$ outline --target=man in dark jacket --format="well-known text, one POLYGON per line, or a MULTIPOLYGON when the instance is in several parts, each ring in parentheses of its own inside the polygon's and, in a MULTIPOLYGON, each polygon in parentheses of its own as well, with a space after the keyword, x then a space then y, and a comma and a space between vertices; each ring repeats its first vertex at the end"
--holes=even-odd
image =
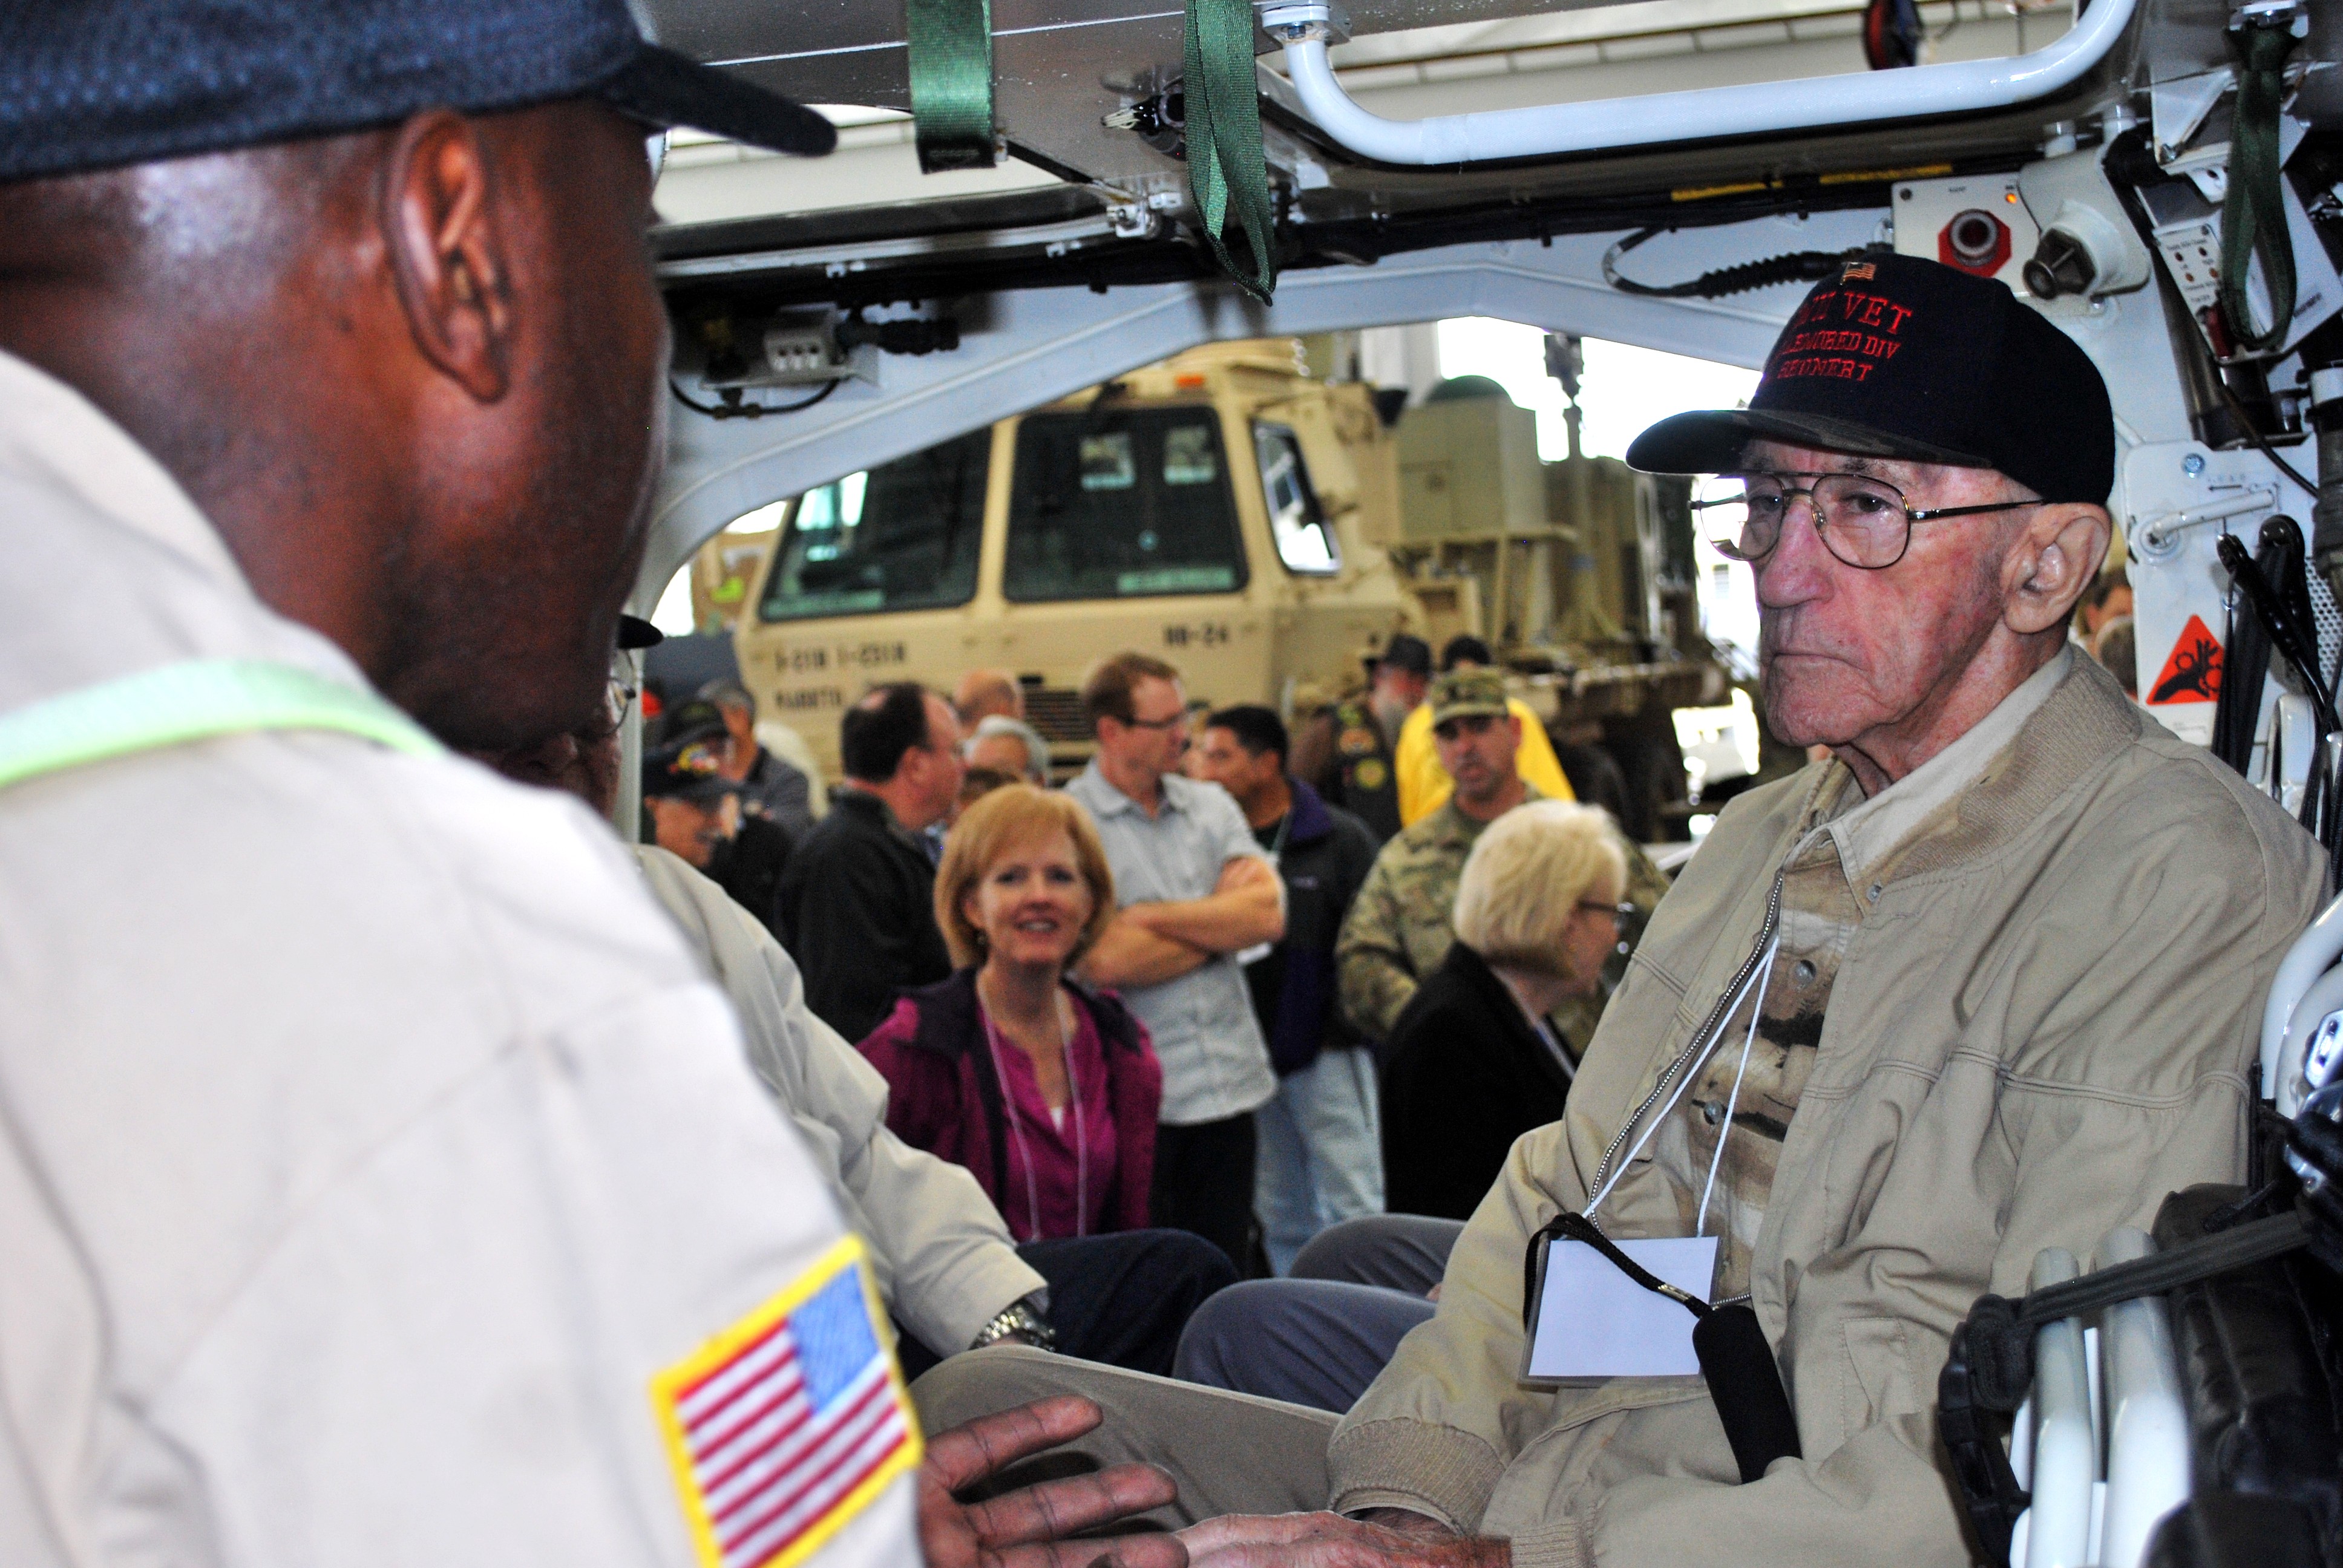
POLYGON ((1288 733, 1276 714, 1265 707, 1239 705, 1210 715, 1199 755, 1203 777, 1229 790, 1278 868, 1287 893, 1284 940, 1247 955, 1246 980, 1279 1081, 1277 1096, 1255 1112, 1260 1150, 1255 1203, 1272 1270, 1286 1274, 1303 1244, 1326 1225, 1383 1211, 1383 1181, 1373 1062, 1363 1041, 1339 1017, 1333 952, 1349 906, 1375 859, 1376 837, 1358 816, 1325 803, 1311 785, 1287 773, 1288 733))
POLYGON ((950 813, 962 780, 958 722, 948 704, 915 682, 879 686, 847 712, 841 726, 841 761, 846 779, 833 794, 831 809, 792 854, 780 882, 781 940, 803 970, 810 1010, 850 1041, 859 1041, 886 1017, 900 990, 940 981, 951 971, 950 957, 931 909, 934 867, 918 835, 950 813))
POLYGON ((1312 714, 1295 739, 1288 772, 1311 785, 1327 802, 1345 809, 1363 821, 1379 845, 1397 833, 1402 824, 1393 751, 1403 722, 1424 698, 1433 669, 1430 646, 1412 634, 1397 633, 1390 638, 1381 656, 1368 661, 1368 685, 1312 714))

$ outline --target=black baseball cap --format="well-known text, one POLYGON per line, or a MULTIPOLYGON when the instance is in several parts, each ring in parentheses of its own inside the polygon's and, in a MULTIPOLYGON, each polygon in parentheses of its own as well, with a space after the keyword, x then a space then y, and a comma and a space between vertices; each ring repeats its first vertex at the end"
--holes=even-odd
POLYGON ((1628 465, 1644 471, 1690 474, 1730 471, 1751 439, 1769 438, 1840 453, 1999 470, 2048 501, 2106 504, 2112 487, 2116 447, 2111 404, 2098 368, 2077 344, 2003 284, 1922 258, 1881 253, 1847 262, 1809 292, 1775 344, 1748 408, 1678 414, 1645 430, 1627 449, 1628 465))
POLYGON ((615 645, 621 651, 637 651, 657 646, 665 640, 665 634, 649 620, 628 614, 619 615, 615 645))
POLYGON ((645 752, 642 769, 642 792, 646 798, 675 798, 707 803, 739 790, 739 784, 720 776, 727 734, 720 712, 712 704, 695 700, 675 710, 665 721, 659 744, 645 752))
POLYGON ((1423 678, 1429 678, 1433 672, 1432 652, 1427 643, 1413 635, 1402 632, 1391 636, 1379 656, 1368 661, 1371 667, 1387 666, 1423 678))
POLYGON ((818 113, 648 41, 624 0, 38 0, 0 6, 0 182, 73 174, 390 125, 427 106, 487 113, 578 97, 596 98, 654 129, 685 126, 772 150, 806 155, 830 152, 836 132, 818 113))

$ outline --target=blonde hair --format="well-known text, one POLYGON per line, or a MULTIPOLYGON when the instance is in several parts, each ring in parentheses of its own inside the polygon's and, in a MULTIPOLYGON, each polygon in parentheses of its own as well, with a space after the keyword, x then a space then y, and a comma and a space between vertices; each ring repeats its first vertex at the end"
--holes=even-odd
POLYGON ((969 894, 997 860, 1012 849, 1061 831, 1071 840, 1080 872, 1091 892, 1094 907, 1068 960, 1070 964, 1098 940, 1116 910, 1112 878, 1101 842, 1086 809, 1072 797, 1022 783, 1010 783, 989 791, 966 808, 948 835, 934 884, 933 910, 957 968, 971 967, 982 963, 987 950, 984 934, 967 918, 962 907, 969 894))
POLYGON ((1600 809, 1555 800, 1535 800, 1505 812, 1479 836, 1463 868, 1453 917, 1458 938, 1488 962, 1543 974, 1562 974, 1564 936, 1578 902, 1599 882, 1624 890, 1627 864, 1610 816, 1600 809))

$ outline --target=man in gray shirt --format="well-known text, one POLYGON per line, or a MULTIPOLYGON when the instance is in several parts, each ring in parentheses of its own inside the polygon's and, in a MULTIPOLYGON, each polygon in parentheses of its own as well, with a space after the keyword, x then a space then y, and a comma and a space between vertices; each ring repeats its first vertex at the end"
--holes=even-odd
POLYGON ((1188 745, 1185 696, 1175 668, 1131 651, 1103 662, 1086 678, 1081 699, 1098 749, 1087 769, 1066 787, 1095 819, 1115 880, 1119 913, 1081 966, 1088 981, 1117 989, 1148 1030, 1163 1069, 1164 1090, 1152 1186, 1153 1221, 1193 1231, 1220 1245, 1242 1272, 1249 1261, 1254 1167, 1253 1110, 1272 1097, 1276 1087, 1238 955, 1283 937, 1282 887, 1233 800, 1220 787, 1186 779, 1176 771, 1188 745))

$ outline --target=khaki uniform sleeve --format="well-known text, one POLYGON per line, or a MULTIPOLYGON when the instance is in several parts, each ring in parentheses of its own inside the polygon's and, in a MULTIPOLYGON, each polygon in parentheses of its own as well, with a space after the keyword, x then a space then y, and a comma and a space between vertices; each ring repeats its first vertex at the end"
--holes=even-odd
POLYGON ((1410 968, 1404 940, 1404 914, 1392 872, 1393 861, 1387 852, 1371 868, 1346 920, 1336 948, 1340 1004, 1343 1017, 1354 1028, 1377 1041, 1385 1040, 1420 982, 1410 968))
MULTIPOLYGON (((517 1042, 315 1193, 135 1416, 149 1437, 121 1452, 100 1489, 126 1504, 107 1548, 122 1561, 232 1562, 259 1568, 503 1562, 638 1568, 692 1562, 688 1488, 663 1442, 655 1380, 692 1365, 719 1337, 822 1276, 841 1233, 837 1211, 800 1146, 757 1100, 720 997, 696 984, 647 992, 578 1026, 517 1042), (185 1522, 201 1521, 206 1543, 187 1540, 185 1522)), ((910 1475, 840 1507, 842 1528, 809 1560, 810 1568, 915 1563, 910 1475)))

